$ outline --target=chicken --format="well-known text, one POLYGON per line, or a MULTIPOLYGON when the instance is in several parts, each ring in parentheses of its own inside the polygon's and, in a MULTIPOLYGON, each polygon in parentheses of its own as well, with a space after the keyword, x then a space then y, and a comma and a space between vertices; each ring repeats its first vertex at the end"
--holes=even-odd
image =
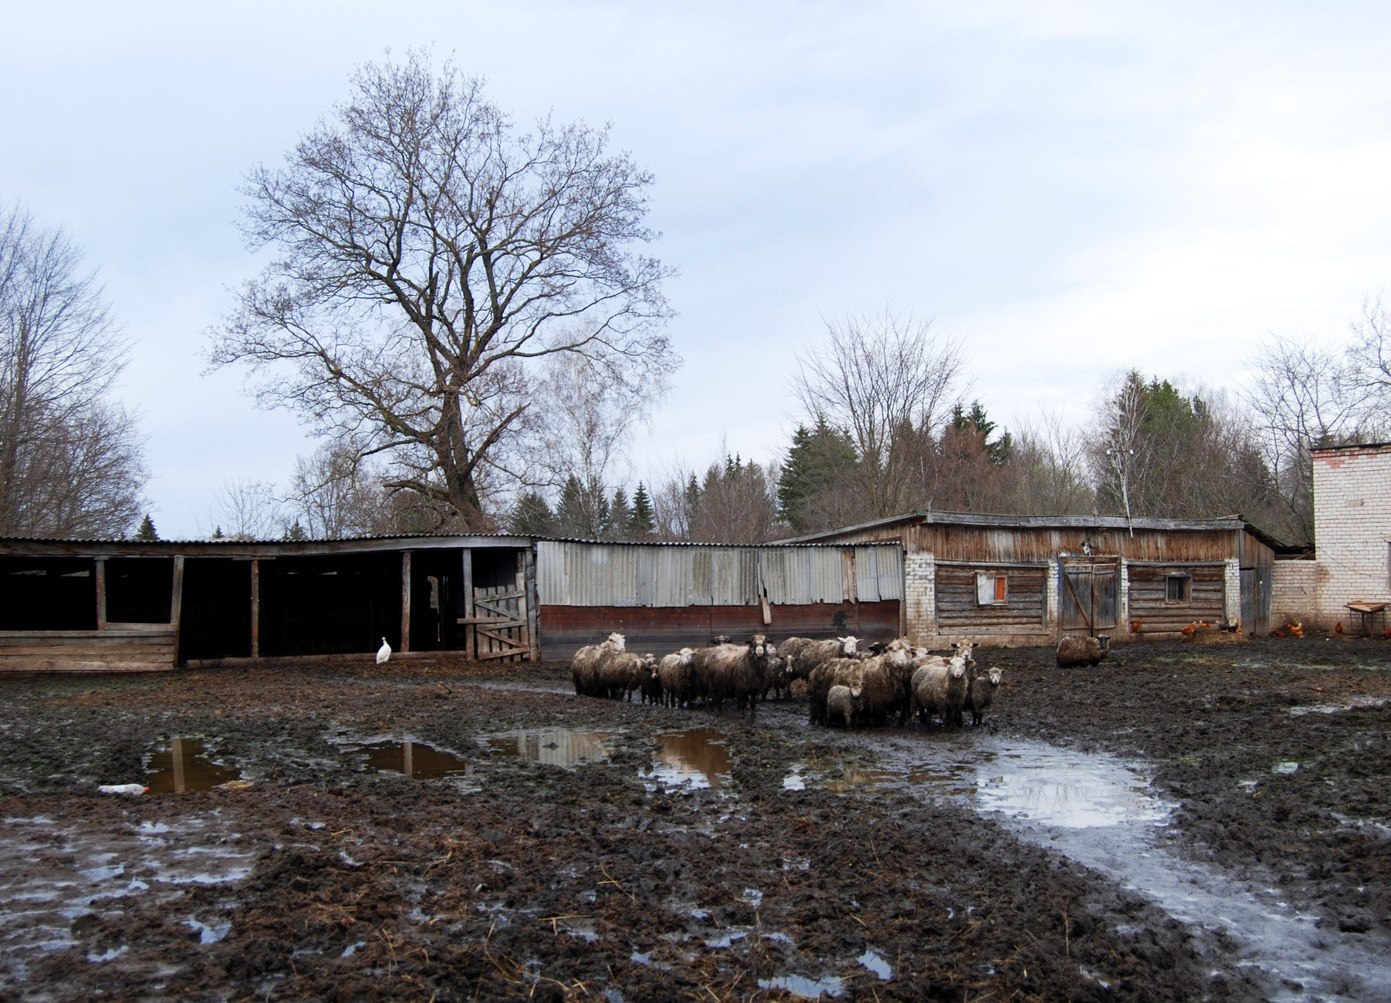
POLYGON ((1284 638, 1286 636, 1285 632, 1277 628, 1271 631, 1271 636, 1280 638, 1284 638))
POLYGON ((1334 630, 1335 634, 1341 635, 1344 631, 1343 625, 1341 621, 1338 621, 1335 625, 1334 630))
POLYGON ((1291 636, 1296 637, 1302 637, 1303 635, 1302 623, 1292 623, 1288 625, 1288 629, 1291 636))
POLYGON ((1142 624, 1142 620, 1138 619, 1132 621, 1130 625, 1132 632, 1139 632, 1141 628, 1142 624))
POLYGON ((1198 625, 1196 621, 1182 627, 1180 632, 1185 636, 1191 636, 1196 632, 1198 625))

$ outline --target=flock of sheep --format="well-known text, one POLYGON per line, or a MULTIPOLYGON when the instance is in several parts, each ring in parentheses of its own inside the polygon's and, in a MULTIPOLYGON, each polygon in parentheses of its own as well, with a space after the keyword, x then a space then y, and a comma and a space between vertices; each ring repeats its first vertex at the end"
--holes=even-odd
POLYGON ((745 644, 736 644, 721 636, 705 648, 685 648, 664 657, 626 652, 624 635, 613 633, 602 643, 581 648, 571 662, 577 695, 632 700, 636 691, 643 701, 685 708, 701 702, 719 712, 727 699, 754 719, 758 704, 772 693, 782 698, 797 679, 805 681, 812 724, 881 724, 895 716, 901 728, 912 717, 925 726, 938 717, 945 727, 962 727, 967 711, 978 726, 1002 681, 1002 669, 977 670, 972 642, 957 643, 950 657, 935 655, 903 638, 861 652, 859 639, 852 636, 821 641, 792 636, 777 647, 763 635, 755 635, 745 644))

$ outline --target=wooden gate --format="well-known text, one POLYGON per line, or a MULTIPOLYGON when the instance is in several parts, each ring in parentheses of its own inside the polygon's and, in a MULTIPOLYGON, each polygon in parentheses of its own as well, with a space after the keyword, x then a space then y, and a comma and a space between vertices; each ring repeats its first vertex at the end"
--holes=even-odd
POLYGON ((1117 558, 1095 559, 1079 559, 1065 558, 1060 571, 1060 625, 1063 631, 1083 631, 1091 634, 1117 627, 1119 563, 1117 558))
POLYGON ((510 659, 526 660, 531 648, 525 587, 513 586, 479 587, 473 589, 473 615, 459 618, 458 623, 466 628, 467 645, 472 656, 478 660, 510 659))

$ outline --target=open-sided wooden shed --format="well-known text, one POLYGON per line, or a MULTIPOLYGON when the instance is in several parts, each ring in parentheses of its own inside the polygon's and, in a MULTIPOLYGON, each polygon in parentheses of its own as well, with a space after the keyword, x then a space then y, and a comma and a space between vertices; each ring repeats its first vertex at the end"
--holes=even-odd
POLYGON ((534 554, 530 538, 506 536, 424 536, 325 541, 210 541, 180 542, 0 540, 0 671, 139 671, 244 658, 349 654, 375 652, 384 637, 398 653, 451 650, 482 659, 535 659, 539 653, 534 554))

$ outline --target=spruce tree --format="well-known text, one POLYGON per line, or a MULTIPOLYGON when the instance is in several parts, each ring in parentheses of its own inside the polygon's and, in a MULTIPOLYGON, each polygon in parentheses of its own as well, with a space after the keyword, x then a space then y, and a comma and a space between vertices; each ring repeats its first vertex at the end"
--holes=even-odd
POLYGON ((141 542, 153 542, 159 540, 156 530, 150 515, 147 512, 139 525, 135 534, 134 539, 141 542))
POLYGON ((634 494, 631 522, 632 531, 631 536, 635 539, 643 539, 654 530, 655 521, 650 499, 643 483, 640 481, 634 494))

